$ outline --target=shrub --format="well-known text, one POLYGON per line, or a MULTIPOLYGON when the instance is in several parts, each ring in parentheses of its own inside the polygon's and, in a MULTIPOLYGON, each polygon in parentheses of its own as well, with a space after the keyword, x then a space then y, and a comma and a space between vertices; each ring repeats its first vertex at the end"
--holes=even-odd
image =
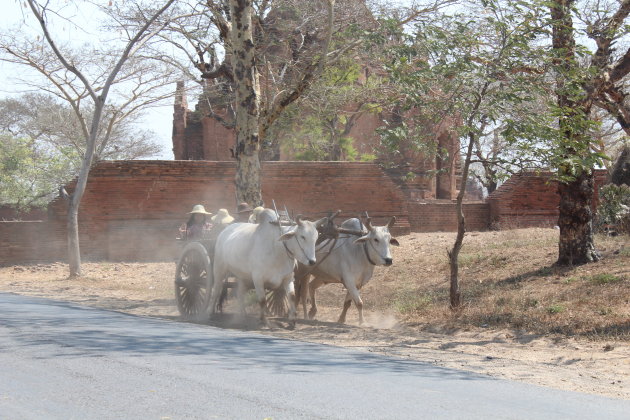
POLYGON ((547 308, 547 312, 551 314, 557 314, 562 312, 565 311, 566 308, 563 306, 559 304, 553 304, 547 308))
POLYGON ((621 233, 630 234, 630 187, 624 184, 620 185, 610 184, 601 187, 599 193, 601 201, 597 210, 595 225, 597 231, 609 233, 611 228, 617 233, 621 233))

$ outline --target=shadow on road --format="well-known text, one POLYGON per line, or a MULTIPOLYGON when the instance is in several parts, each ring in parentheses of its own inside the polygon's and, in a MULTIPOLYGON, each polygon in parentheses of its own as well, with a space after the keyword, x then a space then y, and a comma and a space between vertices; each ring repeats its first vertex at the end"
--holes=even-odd
POLYGON ((138 356, 151 355, 176 357, 193 355, 204 356, 197 363, 220 363, 227 369, 241 369, 248 366, 264 367, 272 371, 289 372, 305 372, 330 371, 337 368, 356 373, 372 374, 376 372, 394 374, 448 377, 455 379, 493 379, 485 376, 437 367, 426 363, 388 357, 329 346, 295 341, 240 331, 220 329, 207 325, 176 322, 139 317, 115 312, 81 307, 70 303, 0 294, 0 318, 3 327, 0 331, 0 336, 4 335, 27 350, 37 346, 53 346, 57 349, 48 357, 101 357, 112 352, 127 356, 138 356), (10 304, 12 299, 19 299, 20 305, 10 304))

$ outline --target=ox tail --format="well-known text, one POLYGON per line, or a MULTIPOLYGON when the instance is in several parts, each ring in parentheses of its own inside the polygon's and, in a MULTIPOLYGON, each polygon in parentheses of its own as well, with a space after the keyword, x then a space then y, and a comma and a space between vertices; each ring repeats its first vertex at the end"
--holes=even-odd
POLYGON ((284 287, 280 287, 275 290, 269 291, 267 294, 267 309, 269 313, 276 317, 286 317, 288 314, 288 299, 284 287))

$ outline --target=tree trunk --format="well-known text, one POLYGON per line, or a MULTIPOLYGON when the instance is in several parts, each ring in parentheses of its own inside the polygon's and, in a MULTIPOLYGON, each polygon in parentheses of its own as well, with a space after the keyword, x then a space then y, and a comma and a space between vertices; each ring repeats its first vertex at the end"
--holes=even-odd
POLYGON ((573 181, 559 184, 558 190, 560 197, 560 213, 558 223, 560 230, 558 265, 566 266, 577 265, 598 261, 600 257, 594 247, 592 225, 592 211, 591 206, 594 189, 594 177, 592 171, 588 173, 584 172, 573 181))
POLYGON ((340 144, 340 139, 336 136, 333 134, 331 134, 329 145, 330 153, 329 160, 332 161, 341 161, 342 159, 342 152, 340 144))
POLYGON ((235 181, 238 202, 246 202, 253 206, 258 206, 262 205, 259 152, 260 148, 260 141, 258 128, 260 95, 259 90, 259 76, 255 64, 255 50, 253 41, 252 20, 253 11, 252 0, 230 0, 230 6, 231 20, 232 24, 230 34, 232 67, 236 89, 236 133, 237 141, 235 153, 237 164, 235 181))
MULTIPOLYGON (((105 96, 98 96, 95 101, 95 107, 93 115, 88 140, 87 138, 86 150, 78 176, 75 188, 70 198, 68 209, 67 229, 68 249, 69 276, 73 277, 81 275, 81 260, 79 240, 78 217, 79 208, 87 183, 90 170, 94 159, 95 145, 98 134, 98 130, 105 102, 105 96)), ((108 86, 103 92, 103 95, 107 95, 108 86)))
POLYGON ((459 285, 458 269, 459 269, 458 259, 460 251, 462 247, 465 233, 465 217, 463 211, 463 200, 465 195, 466 187, 470 164, 475 138, 474 134, 469 133, 469 142, 462 172, 462 177, 461 188, 457 196, 456 203, 456 210, 458 230, 455 242, 452 249, 447 252, 449 258, 450 270, 450 309, 458 309, 461 305, 461 291, 459 285))
MULTIPOLYGON (((575 93, 574 81, 579 65, 576 57, 575 34, 571 11, 576 0, 557 0, 549 4, 553 22, 552 43, 555 54, 554 65, 556 72, 556 90, 558 106, 562 113, 559 118, 559 126, 565 137, 563 147, 564 156, 568 158, 588 152, 590 139, 584 125, 591 112, 591 101, 586 91, 583 96, 575 93)), ((593 242, 591 201, 594 191, 594 178, 592 168, 582 168, 572 181, 560 182, 558 189, 560 200, 558 225, 560 229, 559 248, 557 265, 569 266, 598 261, 599 257, 593 242)), ((567 175, 567 169, 560 166, 558 175, 567 175)))
POLYGON ((70 199, 68 204, 67 223, 67 243, 68 253, 69 275, 70 278, 82 275, 81 274, 81 260, 79 240, 78 221, 78 207, 74 205, 74 200, 70 199))
POLYGON ((489 181, 487 187, 486 186, 489 195, 497 189, 497 182, 493 180, 491 181, 489 181))
POLYGON ((452 249, 448 253, 450 269, 450 288, 449 292, 450 304, 450 309, 457 309, 461 304, 461 291, 459 286, 458 267, 458 257, 463 244, 463 240, 465 232, 465 220, 460 203, 458 203, 456 208, 458 223, 458 231, 456 239, 452 249))

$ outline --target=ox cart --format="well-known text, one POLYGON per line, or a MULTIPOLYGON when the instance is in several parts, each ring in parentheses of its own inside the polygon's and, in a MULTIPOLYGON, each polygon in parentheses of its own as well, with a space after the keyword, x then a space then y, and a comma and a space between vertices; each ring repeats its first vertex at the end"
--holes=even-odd
POLYGON ((176 268, 174 287, 176 300, 178 309, 183 318, 190 320, 202 320, 205 316, 213 287, 211 257, 216 239, 201 239, 189 241, 183 245, 181 255, 177 263, 176 268))
MULTIPOLYGON (((214 285, 213 276, 213 258, 217 238, 222 229, 214 229, 205 233, 202 238, 188 241, 181 239, 182 247, 181 255, 177 262, 174 283, 174 289, 178 310, 184 319, 194 321, 204 321, 208 317, 212 291, 214 285)), ((344 229, 334 224, 334 219, 341 211, 328 214, 328 222, 317 228, 319 235, 317 242, 318 246, 333 245, 328 247, 331 253, 340 234, 348 234, 358 236, 362 236, 365 232, 344 229)), ((284 316, 286 312, 286 297, 281 293, 270 292, 268 310, 278 316, 284 316)), ((295 225, 296 221, 291 220, 286 210, 278 212, 278 224, 284 226, 295 225)), ((220 303, 227 294, 227 289, 236 287, 236 281, 226 281, 220 303)), ((325 260, 330 254, 326 254, 318 263, 325 260)), ((300 292, 296 291, 299 299, 300 292)))
MULTIPOLYGON (((209 304, 213 287, 212 262, 217 237, 224 226, 215 225, 210 231, 204 231, 200 239, 187 240, 184 235, 177 239, 183 249, 177 262, 174 283, 174 289, 177 307, 182 317, 187 320, 202 321, 207 317, 209 304)), ((293 223, 290 219, 287 210, 277 212, 282 225, 289 225, 293 223)), ((234 288, 236 284, 232 280, 225 283, 226 288, 234 288)), ((228 292, 224 289, 223 295, 228 292)))

